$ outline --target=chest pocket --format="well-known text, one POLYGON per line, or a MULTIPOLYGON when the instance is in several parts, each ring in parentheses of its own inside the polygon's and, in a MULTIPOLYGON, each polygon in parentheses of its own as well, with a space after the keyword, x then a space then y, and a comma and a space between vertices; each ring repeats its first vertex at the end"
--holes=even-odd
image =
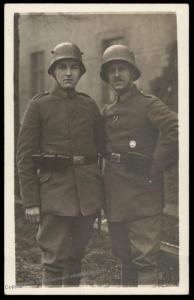
POLYGON ((51 112, 50 110, 46 112, 45 113, 42 119, 42 138, 46 137, 45 138, 50 140, 59 138, 63 137, 68 137, 69 135, 68 116, 68 114, 65 106, 64 105, 59 107, 56 106, 54 109, 53 106, 51 112))
POLYGON ((148 189, 153 187, 153 181, 150 176, 146 175, 147 174, 142 174, 134 172, 129 172, 128 170, 128 174, 129 182, 139 187, 145 188, 149 188, 148 189))

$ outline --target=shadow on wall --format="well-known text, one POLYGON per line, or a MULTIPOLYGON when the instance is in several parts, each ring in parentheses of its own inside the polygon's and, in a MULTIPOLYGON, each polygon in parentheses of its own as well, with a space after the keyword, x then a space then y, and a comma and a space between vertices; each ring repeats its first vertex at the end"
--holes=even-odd
POLYGON ((160 77, 158 77, 151 81, 150 86, 150 88, 154 95, 155 95, 161 99, 173 110, 177 112, 178 112, 178 81, 177 50, 177 42, 172 42, 174 43, 171 43, 167 46, 166 51, 168 55, 168 64, 165 68, 164 66, 162 73, 160 77))
MULTIPOLYGON (((178 78, 177 43, 173 42, 168 45, 166 49, 168 56, 168 66, 164 67, 162 73, 160 77, 158 77, 151 81, 150 88, 154 95, 155 95, 165 102, 172 110, 178 112, 178 78)), ((171 203, 178 204, 178 164, 175 164, 170 170, 164 174, 165 190, 164 189, 165 197, 165 203, 171 203)))

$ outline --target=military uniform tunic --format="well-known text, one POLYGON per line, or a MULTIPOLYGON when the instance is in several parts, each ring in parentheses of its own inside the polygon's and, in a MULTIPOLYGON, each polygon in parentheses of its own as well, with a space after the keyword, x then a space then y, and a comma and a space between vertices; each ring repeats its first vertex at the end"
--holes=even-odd
POLYGON ((126 155, 129 152, 135 152, 152 157, 152 162, 149 172, 145 173, 140 169, 135 171, 130 169, 130 164, 118 163, 111 162, 107 160, 104 174, 106 197, 106 212, 109 220, 113 222, 121 222, 130 221, 162 213, 163 204, 162 195, 162 171, 168 168, 177 160, 178 154, 178 125, 177 114, 169 110, 167 106, 160 100, 153 96, 146 96, 134 85, 114 103, 106 108, 104 112, 104 116, 106 131, 106 151, 113 153, 117 153, 126 155))
POLYGON ((42 279, 43 285, 79 285, 81 274, 81 261, 84 256, 86 247, 93 231, 93 224, 102 205, 103 197, 103 184, 101 178, 99 165, 97 162, 97 155, 102 154, 103 148, 103 124, 101 115, 94 101, 88 96, 75 91, 68 92, 56 85, 54 89, 49 93, 45 93, 34 97, 29 103, 21 127, 18 140, 17 160, 21 190, 21 194, 25 208, 36 206, 40 206, 41 215, 40 222, 36 238, 39 247, 42 251, 42 256, 43 274, 42 279), (70 157, 74 156, 95 157, 96 159, 89 164, 77 165, 71 164, 60 168, 60 171, 56 168, 40 168, 40 172, 37 172, 36 167, 32 158, 32 154, 41 153, 53 156, 53 154, 61 155, 70 157))
POLYGON ((103 187, 101 179, 99 167, 97 163, 82 165, 70 165, 62 172, 42 170, 38 178, 32 158, 32 154, 39 152, 48 154, 77 155, 96 155, 102 152, 102 142, 103 128, 101 115, 94 100, 84 94, 79 93, 75 91, 68 93, 57 86, 49 93, 45 93, 37 96, 30 101, 23 119, 19 135, 18 142, 17 158, 21 189, 21 193, 24 203, 24 207, 41 206, 41 212, 53 214, 61 216, 69 216, 90 215, 94 214, 101 208, 103 196, 103 187))

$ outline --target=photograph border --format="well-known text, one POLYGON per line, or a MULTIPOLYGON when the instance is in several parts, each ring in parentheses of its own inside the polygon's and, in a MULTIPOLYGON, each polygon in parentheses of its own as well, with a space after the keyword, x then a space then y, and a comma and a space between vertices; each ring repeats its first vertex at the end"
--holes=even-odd
POLYGON ((189 5, 187 4, 92 4, 81 4, 77 3, 69 4, 39 4, 5 4, 4 13, 4 38, 5 62, 4 66, 5 70, 4 80, 5 86, 4 90, 5 120, 4 126, 5 142, 5 168, 4 172, 5 180, 4 218, 5 222, 5 260, 4 271, 5 275, 4 290, 5 294, 10 295, 86 295, 112 295, 157 295, 177 295, 189 293, 189 5), (15 271, 15 226, 14 203, 14 100, 14 84, 13 80, 14 68, 14 14, 17 13, 21 14, 41 12, 42 9, 46 13, 76 13, 80 14, 109 13, 113 14, 124 13, 132 14, 135 13, 176 13, 177 19, 178 62, 178 91, 179 131, 179 231, 180 235, 179 268, 180 279, 178 287, 140 287, 136 288, 130 287, 121 287, 81 286, 77 288, 64 287, 62 288, 52 288, 20 287, 16 286, 15 271))

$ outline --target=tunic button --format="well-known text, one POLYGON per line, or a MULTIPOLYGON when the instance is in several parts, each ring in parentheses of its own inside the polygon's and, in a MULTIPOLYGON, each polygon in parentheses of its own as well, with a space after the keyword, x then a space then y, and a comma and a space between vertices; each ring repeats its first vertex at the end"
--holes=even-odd
POLYGON ((135 148, 136 146, 136 141, 134 140, 130 140, 129 143, 129 147, 131 148, 135 148))

